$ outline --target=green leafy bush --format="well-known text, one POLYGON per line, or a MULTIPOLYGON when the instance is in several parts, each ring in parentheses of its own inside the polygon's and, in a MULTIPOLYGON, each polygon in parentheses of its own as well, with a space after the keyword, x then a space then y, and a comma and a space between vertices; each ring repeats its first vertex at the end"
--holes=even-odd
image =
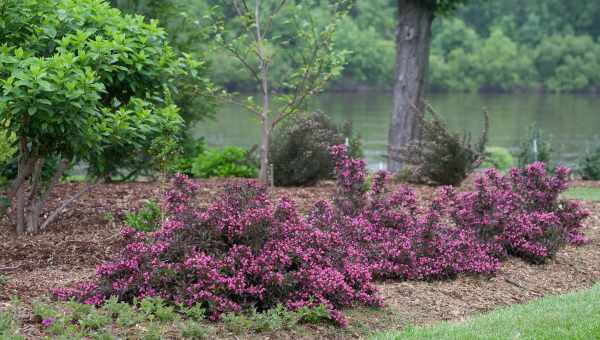
POLYGON ((593 151, 588 153, 580 160, 579 167, 579 172, 583 180, 600 180, 600 146, 593 151))
POLYGON ((534 125, 530 127, 527 137, 521 141, 516 155, 517 159, 518 167, 523 168, 526 166, 535 162, 542 162, 547 164, 551 161, 552 151, 552 145, 541 129, 534 125))
POLYGON ((480 167, 483 168, 493 168, 497 169, 501 171, 506 171, 514 165, 514 160, 511 154, 508 149, 500 147, 487 147, 486 150, 485 160, 482 163, 480 167))
POLYGON ((429 108, 432 118, 427 118, 421 114, 422 135, 420 140, 410 143, 401 151, 401 155, 409 168, 410 174, 406 176, 409 182, 425 183, 437 185, 458 185, 475 169, 479 166, 484 159, 489 127, 489 115, 484 111, 485 124, 479 142, 472 145, 468 134, 461 137, 458 133, 451 132, 443 121, 433 110, 429 108))
POLYGON ((192 172, 195 177, 203 178, 220 177, 229 177, 252 178, 256 177, 258 173, 257 163, 253 158, 252 151, 247 151, 238 147, 231 146, 220 149, 210 149, 199 155, 194 161, 192 168, 192 172))
POLYGON ((136 212, 128 213, 126 216, 126 224, 130 227, 138 231, 143 232, 150 232, 159 229, 162 222, 162 212, 159 206, 155 201, 150 200, 145 202, 142 208, 136 212))
POLYGON ((14 135, 5 133, 0 133, 0 184, 4 183, 7 179, 5 176, 8 167, 15 155, 17 150, 14 145, 15 139, 14 135))
POLYGON ((274 183, 278 186, 298 186, 311 185, 320 180, 333 178, 334 163, 329 154, 329 147, 344 143, 347 138, 352 156, 358 158, 363 155, 359 139, 352 136, 352 129, 350 123, 340 128, 336 126, 328 116, 320 112, 309 113, 290 118, 277 127, 271 140, 270 153, 270 158, 274 168, 274 183))
POLYGON ((13 301, 9 306, 2 310, 0 310, 0 339, 13 340, 17 340, 26 339, 20 333, 20 325, 18 320, 17 309, 18 301, 13 301))
POLYGON ((190 136, 185 136, 181 144, 181 153, 174 158, 171 163, 169 167, 169 172, 174 175, 174 174, 179 173, 185 174, 189 176, 194 176, 192 171, 195 158, 206 151, 206 143, 204 138, 194 139, 190 136))

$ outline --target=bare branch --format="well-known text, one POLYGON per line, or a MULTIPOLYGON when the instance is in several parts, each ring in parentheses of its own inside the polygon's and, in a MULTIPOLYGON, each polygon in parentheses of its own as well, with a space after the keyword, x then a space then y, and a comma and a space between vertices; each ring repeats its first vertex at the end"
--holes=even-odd
POLYGON ((42 204, 41 208, 43 208, 43 204, 47 199, 50 194, 68 167, 71 161, 64 159, 62 160, 61 160, 51 180, 50 181, 46 190, 40 197, 38 201, 38 202, 42 204))
POLYGON ((237 60, 241 62, 243 66, 247 69, 256 80, 260 82, 260 76, 257 70, 249 64, 247 60, 235 49, 232 47, 226 45, 222 46, 231 53, 237 60))
POLYGON ((54 210, 48 217, 41 226, 39 230, 45 230, 59 215, 66 208, 75 201, 79 199, 82 195, 88 192, 98 185, 98 182, 94 182, 92 183, 88 183, 84 189, 73 195, 62 203, 61 206, 54 210))
POLYGON ((18 269, 23 265, 21 264, 16 266, 10 267, 2 267, 0 268, 0 272, 8 272, 13 271, 18 269))
POLYGON ((280 12, 283 7, 287 2, 287 0, 281 0, 277 7, 275 9, 269 16, 267 23, 265 27, 263 35, 267 36, 272 27, 274 17, 280 12))

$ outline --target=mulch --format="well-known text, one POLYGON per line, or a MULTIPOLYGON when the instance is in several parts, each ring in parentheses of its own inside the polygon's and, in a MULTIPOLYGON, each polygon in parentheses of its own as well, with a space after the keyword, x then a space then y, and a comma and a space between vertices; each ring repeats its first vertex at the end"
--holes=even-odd
MULTIPOLYGON (((0 220, 0 273, 8 278, 8 282, 0 287, 0 306, 14 296, 28 304, 37 299, 47 296, 50 290, 93 277, 95 266, 114 257, 122 246, 118 232, 127 213, 139 207, 148 199, 157 199, 160 195, 157 183, 136 182, 103 184, 84 196, 67 211, 42 235, 16 236, 7 218, 0 220)), ((421 282, 384 282, 378 284, 385 299, 386 309, 396 314, 403 324, 427 324, 442 320, 462 320, 474 314, 513 304, 525 302, 548 295, 559 294, 587 288, 600 281, 600 203, 587 202, 583 205, 592 212, 592 216, 586 221, 589 243, 580 247, 568 247, 559 252, 556 258, 543 265, 530 265, 518 259, 509 259, 495 276, 488 278, 465 276, 449 281, 421 282)), ((330 197, 335 187, 332 182, 325 182, 317 186, 308 188, 277 188, 272 191, 273 200, 286 195, 296 201, 301 211, 307 212, 315 201, 330 197)), ((198 204, 206 204, 211 201, 225 184, 225 180, 202 180, 198 204)), ((49 204, 49 208, 57 206, 61 197, 67 197, 81 188, 82 184, 68 183, 58 187, 49 204)), ((422 197, 429 198, 435 189, 422 186, 413 186, 422 197)), ((578 186, 600 187, 600 182, 576 182, 578 186)))

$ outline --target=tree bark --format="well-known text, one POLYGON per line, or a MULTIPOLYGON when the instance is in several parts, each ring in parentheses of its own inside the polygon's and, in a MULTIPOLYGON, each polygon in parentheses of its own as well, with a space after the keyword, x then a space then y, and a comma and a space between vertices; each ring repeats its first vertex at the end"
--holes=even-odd
POLYGON ((257 47, 261 84, 262 96, 261 127, 260 160, 260 164, 259 179, 263 184, 268 185, 269 171, 269 162, 268 158, 271 129, 272 129, 270 119, 270 92, 268 75, 269 71, 269 62, 265 53, 263 45, 263 36, 261 30, 261 24, 260 11, 261 1, 257 0, 255 6, 255 16, 256 36, 255 36, 257 47))
MULTIPOLYGON (((40 231, 41 217, 42 211, 44 208, 46 202, 57 184, 59 183, 60 179, 67 169, 70 163, 68 160, 61 160, 58 165, 53 176, 48 184, 48 186, 44 192, 32 192, 32 197, 29 208, 27 222, 28 220, 27 232, 32 233, 36 233, 40 231)), ((40 181, 42 178, 34 178, 34 182, 40 181)), ((37 175, 37 176, 41 176, 41 170, 37 175)))
POLYGON ((419 132, 418 116, 423 108, 424 79, 427 71, 431 38, 431 27, 434 17, 434 12, 420 4, 420 0, 398 0, 398 23, 396 35, 396 80, 393 93, 394 103, 389 132, 388 149, 388 169, 393 172, 401 170, 403 163, 400 151, 406 144, 418 138, 419 132))

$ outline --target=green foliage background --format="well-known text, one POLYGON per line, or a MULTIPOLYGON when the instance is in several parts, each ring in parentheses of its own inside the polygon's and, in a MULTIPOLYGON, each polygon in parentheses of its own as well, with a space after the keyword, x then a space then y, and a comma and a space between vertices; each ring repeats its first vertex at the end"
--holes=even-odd
MULTIPOLYGON (((542 90, 552 92, 586 92, 600 90, 600 2, 552 0, 452 1, 425 0, 422 4, 434 6, 438 17, 434 22, 429 79, 430 90, 443 91, 483 91, 512 92, 522 90, 542 90)), ((387 88, 392 86, 394 78, 396 0, 356 0, 349 16, 337 31, 336 47, 352 51, 342 77, 331 85, 334 89, 387 88)), ((173 45, 186 49, 202 51, 200 28, 203 16, 211 5, 228 3, 216 0, 113 0, 114 4, 124 9, 160 19, 163 25, 169 28, 173 45)), ((253 90, 255 86, 249 74, 242 72, 235 60, 220 54, 211 54, 213 79, 219 84, 232 89, 253 90)), ((301 1, 306 4, 306 10, 322 14, 316 16, 325 23, 329 20, 320 1, 301 1)), ((279 61, 273 70, 274 74, 283 73, 289 65, 279 61)), ((285 34, 285 25, 274 27, 275 31, 285 34)), ((285 52, 294 52, 294 46, 289 46, 285 52)))

